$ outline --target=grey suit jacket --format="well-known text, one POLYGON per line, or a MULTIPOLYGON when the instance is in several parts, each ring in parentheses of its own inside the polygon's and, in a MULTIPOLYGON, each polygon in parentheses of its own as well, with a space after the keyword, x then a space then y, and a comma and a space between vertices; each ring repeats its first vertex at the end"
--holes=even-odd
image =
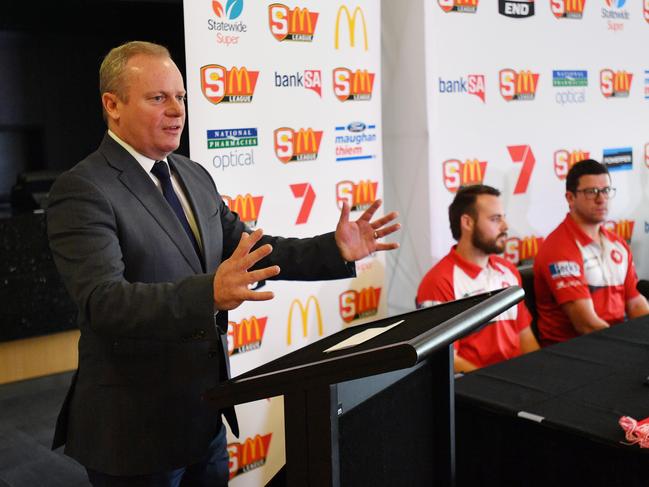
MULTIPOLYGON (((167 159, 181 181, 195 215, 204 248, 201 262, 176 216, 143 168, 107 134, 98 150, 58 178, 51 191, 47 215, 50 246, 59 272, 78 309, 78 324, 81 331, 79 346, 79 366, 58 420, 53 447, 66 443, 65 452, 90 468, 113 475, 137 475, 168 470, 199 462, 221 425, 221 415, 201 399, 201 394, 229 377, 226 336, 227 312, 213 313, 213 275, 219 264, 230 256, 247 227, 225 205, 208 173, 199 165, 180 155, 170 155, 167 159)), ((353 277, 354 271, 341 258, 332 233, 308 239, 288 239, 265 236, 259 245, 270 242, 275 250, 256 267, 278 264, 282 270, 278 278, 308 280, 353 277)), ((233 409, 222 411, 236 435, 239 431, 233 409)))

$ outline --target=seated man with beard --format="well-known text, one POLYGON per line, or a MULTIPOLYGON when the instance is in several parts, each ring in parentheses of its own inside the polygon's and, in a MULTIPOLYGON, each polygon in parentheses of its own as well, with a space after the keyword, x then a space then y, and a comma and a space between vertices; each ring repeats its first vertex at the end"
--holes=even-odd
POLYGON ((562 223, 546 238, 534 261, 534 284, 539 317, 538 324, 541 344, 545 346, 564 341, 623 321, 625 317, 636 318, 649 313, 647 301, 636 289, 638 281, 630 248, 622 238, 606 229, 602 224, 606 221, 609 201, 615 194, 608 169, 603 164, 591 159, 576 163, 567 174, 565 195, 569 208, 569 212, 562 223))
MULTIPOLYGON (((521 285, 521 277, 515 266, 497 255, 503 252, 507 235, 507 227, 499 190, 482 184, 460 188, 448 210, 452 236, 458 243, 424 277, 419 287, 416 300, 418 307, 425 307, 515 285, 521 285)), ((538 349, 538 344, 530 328, 531 317, 523 301, 495 318, 493 322, 474 333, 455 342, 454 372, 467 372, 538 349)))

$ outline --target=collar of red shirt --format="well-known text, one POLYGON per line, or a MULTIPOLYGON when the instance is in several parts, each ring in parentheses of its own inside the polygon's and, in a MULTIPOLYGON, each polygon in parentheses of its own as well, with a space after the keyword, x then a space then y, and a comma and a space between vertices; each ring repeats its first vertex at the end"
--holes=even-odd
MULTIPOLYGON (((474 279, 482 272, 483 268, 465 259, 458 253, 456 249, 457 245, 451 247, 450 255, 456 265, 457 265, 472 279, 474 279)), ((487 266, 492 268, 502 274, 503 272, 500 267, 496 265, 496 259, 494 254, 490 254, 488 260, 487 266)))
MULTIPOLYGON (((569 231, 580 244, 580 245, 585 246, 593 243, 593 239, 587 235, 575 220, 569 212, 564 221, 569 231)), ((602 225, 600 225, 600 232, 603 236, 609 240, 613 240, 613 235, 602 225)))

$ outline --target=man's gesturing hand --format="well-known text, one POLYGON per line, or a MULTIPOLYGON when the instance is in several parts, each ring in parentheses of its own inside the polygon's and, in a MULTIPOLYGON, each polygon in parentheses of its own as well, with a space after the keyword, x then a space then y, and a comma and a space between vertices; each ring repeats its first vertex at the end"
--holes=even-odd
POLYGON ((268 244, 262 246, 250 253, 253 246, 262 238, 263 232, 260 228, 250 234, 242 233, 240 241, 232 256, 221 263, 214 276, 213 287, 215 308, 219 310, 231 310, 237 308, 243 301, 260 301, 273 299, 274 295, 272 292, 256 292, 249 289, 249 285, 278 275, 280 271, 279 265, 248 272, 252 266, 272 252, 272 246, 268 244))

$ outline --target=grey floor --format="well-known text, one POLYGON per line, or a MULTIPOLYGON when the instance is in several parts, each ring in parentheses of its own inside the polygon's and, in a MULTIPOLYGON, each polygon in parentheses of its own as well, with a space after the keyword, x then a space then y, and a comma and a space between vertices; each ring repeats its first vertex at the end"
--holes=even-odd
POLYGON ((61 448, 54 452, 50 448, 57 414, 65 396, 72 373, 66 373, 10 384, 0 385, 0 487, 86 487, 90 485, 83 468, 71 458, 64 456, 61 448))

